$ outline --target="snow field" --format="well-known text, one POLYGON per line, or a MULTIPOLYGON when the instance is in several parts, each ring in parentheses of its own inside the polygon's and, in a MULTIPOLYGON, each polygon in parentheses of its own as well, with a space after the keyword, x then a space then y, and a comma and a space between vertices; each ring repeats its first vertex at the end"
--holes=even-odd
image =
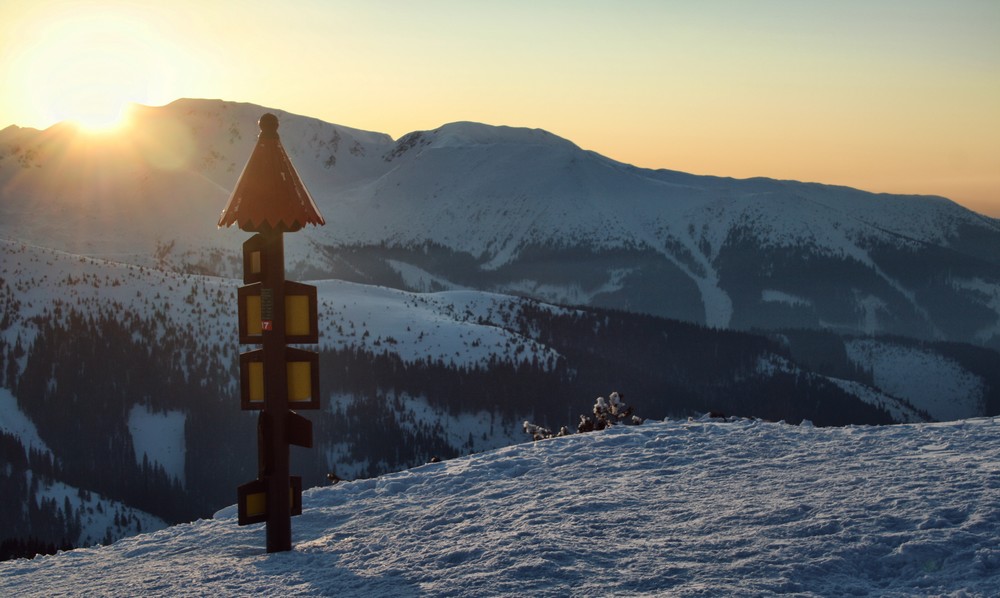
POLYGON ((0 430, 18 437, 26 450, 36 450, 51 454, 51 451, 40 437, 34 423, 19 408, 15 398, 8 389, 0 387, 0 430))
POLYGON ((404 362, 437 361, 461 367, 487 367, 492 357, 498 361, 517 364, 528 363, 537 358, 540 364, 554 364, 560 357, 559 353, 537 341, 517 332, 516 318, 525 300, 478 291, 455 291, 421 294, 336 280, 312 281, 317 286, 320 306, 320 345, 324 347, 358 346, 375 353, 389 352, 398 355, 404 362))
POLYGON ((159 464, 169 476, 177 480, 183 485, 185 481, 185 461, 186 449, 184 433, 186 416, 185 412, 173 410, 162 413, 153 413, 146 405, 136 404, 129 410, 128 425, 132 440, 137 464, 141 466, 145 457, 152 464, 159 464))
POLYGON ((78 488, 56 481, 42 481, 39 487, 37 502, 53 498, 57 506, 61 509, 68 500, 74 514, 79 515, 80 527, 79 537, 69 539, 82 545, 93 545, 102 541, 105 537, 120 538, 124 536, 131 536, 144 531, 160 530, 167 527, 167 523, 158 517, 131 507, 119 501, 106 498, 100 494, 88 491, 82 494, 78 488))
POLYGON ((0 593, 11 595, 228 595, 448 596, 769 595, 990 596, 1000 583, 1000 417, 955 422, 874 427, 819 428, 752 421, 667 421, 518 445, 381 477, 307 490, 302 515, 292 519, 294 550, 270 555, 264 551, 264 526, 237 527, 234 506, 218 512, 215 518, 122 540, 114 545, 0 564, 0 593))
POLYGON ((908 399, 916 408, 926 410, 935 420, 942 421, 973 417, 982 413, 980 405, 984 392, 984 383, 981 378, 967 371, 954 361, 919 349, 896 345, 872 339, 859 339, 845 343, 849 359, 859 364, 869 364, 872 369, 875 384, 887 393, 908 399))

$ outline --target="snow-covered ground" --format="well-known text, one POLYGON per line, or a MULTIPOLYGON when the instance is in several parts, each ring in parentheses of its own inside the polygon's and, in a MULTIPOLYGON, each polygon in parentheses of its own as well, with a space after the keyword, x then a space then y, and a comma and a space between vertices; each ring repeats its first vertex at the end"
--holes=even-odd
POLYGON ((42 479, 36 499, 40 503, 44 500, 54 500, 58 508, 68 503, 73 513, 79 515, 80 528, 79 536, 67 539, 77 545, 92 546, 109 537, 113 539, 136 535, 144 531, 159 530, 166 528, 168 524, 162 519, 118 501, 109 499, 98 493, 84 491, 61 482, 42 479))
POLYGON ((0 563, 0 594, 23 596, 78 595, 152 595, 523 596, 610 595, 731 596, 790 594, 802 596, 996 596, 1000 579, 1000 417, 943 423, 869 427, 819 428, 746 420, 667 421, 523 444, 385 476, 306 491, 303 515, 292 519, 294 550, 270 555, 264 551, 264 525, 237 527, 232 506, 209 519, 123 540, 110 546, 76 550, 50 557, 0 563))
POLYGON ((16 399, 8 389, 0 387, 0 430, 18 437, 26 449, 42 451, 46 453, 51 453, 51 451, 38 434, 35 424, 19 409, 16 399))
POLYGON ((141 466, 144 460, 162 466, 166 473, 183 484, 185 480, 184 472, 186 448, 184 434, 186 415, 181 411, 169 411, 162 413, 154 413, 145 405, 135 404, 129 412, 128 425, 135 453, 136 463, 141 466))
POLYGON ((967 418, 981 413, 984 389, 984 382, 980 377, 967 371, 954 361, 925 350, 897 345, 890 342, 873 339, 857 339, 845 343, 848 357, 854 362, 871 368, 875 384, 884 391, 898 397, 905 397, 917 408, 925 410, 935 419, 940 421, 967 418))

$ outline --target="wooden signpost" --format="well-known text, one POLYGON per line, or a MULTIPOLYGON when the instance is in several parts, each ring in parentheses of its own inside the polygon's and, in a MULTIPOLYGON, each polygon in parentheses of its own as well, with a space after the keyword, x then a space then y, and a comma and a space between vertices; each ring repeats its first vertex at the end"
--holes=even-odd
POLYGON ((285 279, 283 237, 285 232, 296 232, 308 224, 323 225, 324 221, 279 141, 277 117, 267 113, 259 119, 260 134, 256 145, 218 223, 220 227, 236 224, 241 230, 257 233, 243 244, 244 286, 238 289, 239 343, 262 346, 240 354, 240 381, 241 409, 258 411, 258 478, 238 487, 238 525, 266 522, 266 546, 268 553, 291 550, 291 516, 301 514, 301 477, 289 475, 289 445, 312 447, 312 423, 291 409, 319 409, 318 353, 286 346, 318 343, 317 288, 285 279))

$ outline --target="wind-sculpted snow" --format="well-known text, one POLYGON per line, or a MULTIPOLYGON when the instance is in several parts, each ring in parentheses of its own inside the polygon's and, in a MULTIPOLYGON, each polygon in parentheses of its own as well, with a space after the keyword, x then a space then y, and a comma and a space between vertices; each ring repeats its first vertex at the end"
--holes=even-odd
POLYGON ((106 547, 76 550, 50 557, 0 563, 0 594, 24 596, 77 595, 214 595, 462 596, 763 595, 993 596, 1000 581, 1000 419, 990 418, 947 423, 870 427, 819 428, 741 420, 667 421, 523 444, 381 477, 306 491, 303 514, 293 519, 293 551, 265 554, 263 526, 237 527, 232 506, 214 518, 127 539, 106 547))

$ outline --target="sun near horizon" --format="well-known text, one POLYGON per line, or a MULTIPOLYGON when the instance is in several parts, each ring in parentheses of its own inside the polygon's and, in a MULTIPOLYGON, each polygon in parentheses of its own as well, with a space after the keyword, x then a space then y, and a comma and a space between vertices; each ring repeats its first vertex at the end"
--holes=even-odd
POLYGON ((165 77, 172 59, 155 26, 126 11, 94 10, 85 3, 68 4, 66 9, 32 23, 17 47, 10 49, 17 57, 5 66, 12 76, 4 77, 17 88, 5 90, 8 94, 15 92, 37 115, 43 128, 58 123, 71 123, 87 133, 113 132, 125 125, 129 104, 161 103, 169 98, 165 77))
POLYGON ((765 177, 844 185, 875 192, 944 196, 986 215, 1000 216, 1000 2, 917 0, 846 0, 836 3, 633 0, 567 5, 547 0, 516 0, 497 6, 449 1, 365 3, 295 0, 285 3, 180 0, 164 5, 115 0, 5 0, 0 6, 0 124, 42 128, 68 121, 91 133, 121 130, 130 103, 159 107, 181 98, 218 98, 284 110, 394 137, 460 120, 544 129, 613 159, 643 167, 740 178, 765 177))

